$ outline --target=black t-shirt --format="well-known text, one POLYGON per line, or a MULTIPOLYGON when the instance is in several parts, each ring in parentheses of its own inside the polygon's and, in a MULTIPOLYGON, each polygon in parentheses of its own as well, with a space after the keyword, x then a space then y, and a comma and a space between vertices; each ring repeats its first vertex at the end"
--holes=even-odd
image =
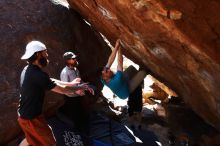
POLYGON ((23 82, 21 86, 20 101, 19 100, 20 103, 18 108, 18 112, 21 118, 28 119, 32 119, 38 116, 42 113, 42 108, 44 100, 45 92, 46 90, 50 90, 54 88, 56 85, 49 77, 49 75, 41 70, 38 66, 34 65, 28 65, 25 72, 23 82))

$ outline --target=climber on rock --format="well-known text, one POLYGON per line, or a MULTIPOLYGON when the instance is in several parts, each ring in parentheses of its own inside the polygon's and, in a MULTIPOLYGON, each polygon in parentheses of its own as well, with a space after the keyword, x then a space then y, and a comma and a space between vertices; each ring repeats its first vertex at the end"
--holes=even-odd
POLYGON ((129 95, 129 87, 128 82, 126 78, 123 73, 123 58, 121 50, 120 40, 117 40, 112 52, 105 67, 103 68, 102 73, 102 83, 111 89, 113 93, 117 95, 118 97, 122 99, 126 99, 129 95), (114 61, 116 57, 116 56, 118 52, 118 57, 117 72, 114 74, 112 70, 110 68, 114 61))
MULTIPOLYGON (((131 117, 135 114, 133 113, 138 113, 139 117, 142 110, 142 93, 141 83, 146 75, 146 72, 143 70, 138 71, 133 77, 129 76, 129 73, 123 72, 123 58, 121 48, 122 50, 122 45, 120 40, 117 40, 112 52, 105 67, 104 68, 103 67, 101 80, 103 84, 110 88, 113 93, 123 100, 127 100, 128 98, 128 112, 130 117, 131 117), (117 61, 117 72, 114 74, 112 70, 110 68, 116 57, 116 54, 118 58, 117 61)), ((132 69, 135 67, 131 66, 126 69, 128 70, 132 69)))

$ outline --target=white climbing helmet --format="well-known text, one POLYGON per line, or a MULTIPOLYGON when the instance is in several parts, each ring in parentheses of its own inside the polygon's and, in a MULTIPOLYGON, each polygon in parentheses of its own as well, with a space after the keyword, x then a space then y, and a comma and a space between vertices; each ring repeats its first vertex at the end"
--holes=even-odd
POLYGON ((27 44, 25 54, 20 58, 23 60, 29 59, 32 55, 36 52, 42 51, 48 49, 46 47, 42 42, 38 41, 32 41, 27 44))

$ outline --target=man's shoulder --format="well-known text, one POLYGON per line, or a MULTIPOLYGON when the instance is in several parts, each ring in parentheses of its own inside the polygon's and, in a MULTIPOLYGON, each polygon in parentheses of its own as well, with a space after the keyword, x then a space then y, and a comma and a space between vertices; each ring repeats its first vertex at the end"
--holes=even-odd
POLYGON ((29 65, 24 68, 25 69, 26 69, 27 74, 36 75, 42 75, 47 74, 47 73, 43 71, 38 67, 34 65, 29 65))
POLYGON ((123 72, 119 71, 117 71, 110 81, 112 82, 110 83, 117 84, 118 84, 119 81, 120 83, 121 78, 122 80, 123 72))
POLYGON ((48 73, 45 72, 39 68, 38 68, 35 66, 28 66, 26 69, 26 70, 23 75, 20 76, 24 79, 26 80, 24 81, 39 82, 43 80, 47 80, 49 77, 48 73), (23 76, 25 77, 22 77, 23 76))
POLYGON ((67 67, 66 66, 62 69, 61 73, 66 73, 67 71, 67 67))
POLYGON ((119 74, 123 74, 123 71, 119 70, 117 70, 116 75, 118 73, 119 74))
POLYGON ((116 74, 115 72, 115 77, 119 77, 123 76, 123 72, 119 70, 117 70, 116 74))

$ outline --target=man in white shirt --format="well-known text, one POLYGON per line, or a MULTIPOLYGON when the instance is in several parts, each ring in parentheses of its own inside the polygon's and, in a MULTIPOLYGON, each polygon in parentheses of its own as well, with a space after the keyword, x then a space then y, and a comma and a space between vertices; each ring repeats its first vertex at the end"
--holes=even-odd
MULTIPOLYGON (((75 79, 78 78, 80 78, 80 74, 78 69, 77 68, 78 63, 76 58, 77 56, 72 52, 66 52, 65 54, 64 52, 63 58, 65 62, 66 65, 61 72, 60 77, 61 81, 70 82, 75 79)), ((74 95, 77 96, 79 95, 74 95)))
MULTIPOLYGON (((69 120, 73 121, 73 125, 81 130, 85 128, 84 127, 86 123, 88 115, 87 111, 83 105, 83 99, 79 97, 85 95, 85 93, 82 89, 82 92, 74 95, 72 95, 70 96, 75 98, 73 99, 68 98, 68 96, 64 95, 66 100, 65 104, 61 107, 59 111, 65 116, 69 118, 69 120)), ((66 52, 65 54, 64 52, 63 58, 65 62, 66 66, 62 69, 60 76, 61 81, 70 82, 75 79, 78 78, 80 78, 80 74, 78 69, 77 68, 78 63, 76 58, 77 56, 72 52, 66 52)), ((94 94, 94 89, 93 91, 90 87, 89 89, 90 93, 94 94)), ((81 83, 82 84, 83 84, 82 80, 81 83)))

